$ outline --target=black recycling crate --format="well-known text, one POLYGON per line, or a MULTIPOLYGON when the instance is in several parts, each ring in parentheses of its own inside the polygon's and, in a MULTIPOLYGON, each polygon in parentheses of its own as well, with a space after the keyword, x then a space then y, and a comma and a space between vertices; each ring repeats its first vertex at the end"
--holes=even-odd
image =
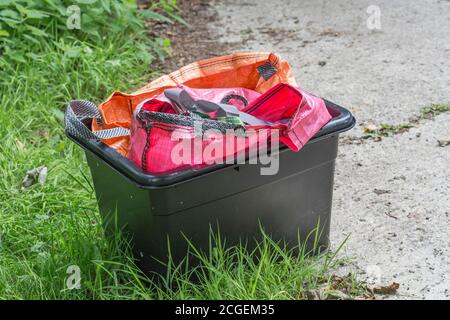
POLYGON ((131 237, 135 257, 144 272, 164 272, 164 266, 160 263, 167 261, 169 241, 172 260, 181 261, 186 256, 188 244, 186 237, 200 250, 208 250, 210 246, 210 229, 218 230, 229 246, 246 240, 250 249, 254 240, 261 238, 261 227, 274 241, 281 241, 292 247, 298 246, 299 240, 307 240, 307 249, 311 249, 313 240, 307 237, 314 230, 318 230, 315 246, 328 247, 335 162, 337 154, 339 133, 351 129, 356 121, 348 110, 325 100, 333 119, 327 124, 297 153, 281 146, 279 153, 279 172, 274 175, 260 175, 260 164, 221 164, 198 170, 188 170, 161 176, 151 175, 144 172, 130 161, 99 141, 81 139, 66 132, 67 136, 84 149, 93 179, 99 208, 107 233, 112 232, 115 227, 120 228, 131 237))

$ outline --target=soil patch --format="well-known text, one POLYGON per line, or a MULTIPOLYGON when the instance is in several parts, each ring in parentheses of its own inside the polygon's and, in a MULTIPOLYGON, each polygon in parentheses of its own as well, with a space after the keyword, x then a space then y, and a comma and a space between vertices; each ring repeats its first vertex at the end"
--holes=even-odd
POLYGON ((239 45, 239 43, 219 42, 216 35, 212 34, 208 28, 208 23, 213 23, 218 20, 217 13, 213 8, 214 2, 203 0, 179 0, 178 5, 181 10, 181 15, 188 24, 187 26, 177 22, 173 24, 155 23, 149 25, 149 28, 154 35, 171 38, 171 56, 167 58, 164 62, 158 62, 155 67, 163 73, 168 73, 197 60, 220 56, 228 54, 234 51, 239 45))

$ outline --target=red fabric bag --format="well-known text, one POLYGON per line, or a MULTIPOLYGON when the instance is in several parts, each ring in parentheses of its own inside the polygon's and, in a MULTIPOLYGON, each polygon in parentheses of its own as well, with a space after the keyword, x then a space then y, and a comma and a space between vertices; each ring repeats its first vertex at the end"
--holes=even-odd
POLYGON ((298 88, 289 63, 273 53, 250 52, 240 53, 198 61, 153 81, 133 94, 115 92, 97 108, 94 103, 87 101, 71 101, 66 110, 65 124, 67 132, 85 139, 97 139, 131 160, 148 173, 164 173, 187 168, 198 168, 225 160, 240 160, 242 149, 250 155, 255 145, 259 149, 270 142, 274 145, 280 141, 296 152, 331 119, 323 100, 298 88), (184 88, 184 98, 193 99, 195 107, 201 109, 206 119, 199 121, 196 109, 191 110, 181 107, 177 100, 180 88, 184 88), (185 155, 182 162, 172 157, 180 147, 179 141, 200 148, 200 154, 185 155), (237 144, 233 148, 224 147, 223 143, 232 140, 237 144), (203 123, 196 132, 193 121, 203 123), (229 134, 226 130, 237 130, 241 134, 229 134), (199 141, 199 136, 205 137, 208 132, 205 139, 199 141))
MULTIPOLYGON (((268 122, 263 125, 247 125, 243 126, 214 120, 202 119, 176 114, 170 103, 160 96, 143 102, 137 107, 132 122, 128 157, 145 171, 152 173, 165 173, 192 168, 196 169, 213 164, 235 162, 256 154, 256 149, 263 150, 271 143, 280 141, 288 146, 292 151, 297 151, 328 122, 331 118, 323 100, 288 84, 280 83, 262 94, 247 91, 245 99, 249 104, 243 105, 238 100, 235 106, 241 111, 268 122), (254 100, 248 101, 249 97, 254 100)), ((222 100, 232 89, 199 89, 187 88, 189 92, 196 100, 200 98, 222 100)))

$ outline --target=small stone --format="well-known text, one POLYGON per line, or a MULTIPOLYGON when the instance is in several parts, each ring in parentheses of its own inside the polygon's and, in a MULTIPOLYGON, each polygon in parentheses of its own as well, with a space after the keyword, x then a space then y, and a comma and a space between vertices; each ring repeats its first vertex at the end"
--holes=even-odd
POLYGON ((368 125, 364 127, 364 131, 367 132, 371 132, 375 131, 379 129, 379 127, 372 123, 369 123, 368 125))
POLYGON ((444 147, 450 145, 450 136, 443 138, 437 140, 439 148, 440 147, 444 147))

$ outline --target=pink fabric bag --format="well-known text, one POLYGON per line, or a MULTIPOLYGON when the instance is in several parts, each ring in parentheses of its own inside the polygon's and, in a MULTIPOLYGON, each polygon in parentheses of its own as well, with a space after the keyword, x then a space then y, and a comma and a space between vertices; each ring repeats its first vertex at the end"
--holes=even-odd
POLYGON ((194 129, 196 119, 188 116, 176 114, 175 109, 163 95, 142 102, 136 111, 132 121, 130 148, 128 157, 145 171, 152 173, 165 173, 192 168, 196 169, 216 163, 223 163, 228 158, 237 156, 241 151, 247 151, 258 144, 269 142, 275 137, 294 151, 300 150, 331 118, 323 100, 300 89, 284 83, 280 83, 263 94, 244 88, 196 89, 184 87, 195 100, 201 99, 219 103, 225 98, 227 103, 235 106, 241 111, 268 122, 263 125, 246 125, 240 128, 246 132, 259 132, 258 136, 237 135, 230 137, 226 130, 236 130, 240 127, 229 123, 203 119, 200 134, 203 139, 199 138, 199 132, 194 129), (194 150, 200 147, 200 152, 182 156, 183 160, 180 164, 180 157, 174 157, 180 147, 180 142, 194 150), (235 145, 231 148, 225 148, 225 142, 231 138, 235 145), (214 129, 213 134, 209 133, 210 129, 214 129))

